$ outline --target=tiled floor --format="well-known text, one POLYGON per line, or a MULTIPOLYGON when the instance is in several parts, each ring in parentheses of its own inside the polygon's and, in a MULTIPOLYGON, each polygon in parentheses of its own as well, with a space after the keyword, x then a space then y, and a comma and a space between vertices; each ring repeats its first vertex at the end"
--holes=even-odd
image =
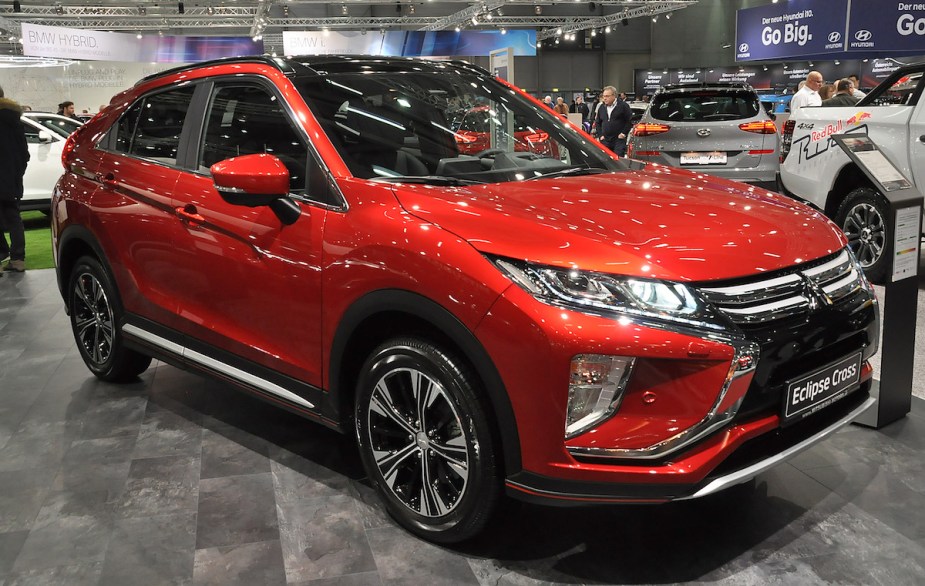
POLYGON ((464 547, 440 548, 409 536, 383 515, 363 477, 357 454, 347 438, 270 407, 217 383, 156 362, 134 385, 118 386, 98 382, 85 368, 76 353, 51 270, 0 277, 0 584, 105 584, 139 586, 150 584, 410 584, 488 584, 668 583, 694 581, 731 584, 924 584, 925 576, 925 401, 915 397, 910 416, 880 431, 852 426, 794 460, 760 477, 755 491, 737 489, 705 499, 653 507, 559 509, 510 504, 496 529, 464 547))

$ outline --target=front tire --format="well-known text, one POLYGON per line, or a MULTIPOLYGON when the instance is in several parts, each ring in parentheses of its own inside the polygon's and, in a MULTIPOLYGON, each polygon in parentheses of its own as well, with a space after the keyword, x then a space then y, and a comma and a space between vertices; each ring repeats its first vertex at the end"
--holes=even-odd
POLYGON ((500 485, 488 415, 480 400, 475 377, 464 363, 427 341, 414 338, 401 338, 387 342, 376 349, 362 367, 356 392, 355 419, 357 438, 364 466, 391 515, 408 530, 433 542, 454 543, 472 537, 484 528, 492 515, 500 495, 500 485))
POLYGON ((880 284, 885 282, 889 268, 890 257, 892 253, 892 235, 888 224, 889 207, 883 196, 873 188, 861 187, 850 192, 840 206, 836 216, 836 222, 848 238, 850 247, 863 268, 867 278, 873 282, 880 284))
POLYGON ((150 365, 152 358, 125 347, 120 328, 122 313, 116 289, 107 272, 97 260, 91 257, 81 257, 72 270, 68 285, 68 301, 72 330, 82 358, 89 369, 100 379, 112 382, 126 382, 134 379, 150 365))

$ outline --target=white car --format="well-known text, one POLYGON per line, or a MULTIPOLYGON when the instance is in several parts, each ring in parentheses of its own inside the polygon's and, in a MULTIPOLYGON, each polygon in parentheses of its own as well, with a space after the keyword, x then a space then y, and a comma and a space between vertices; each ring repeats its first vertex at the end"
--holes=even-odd
POLYGON ((21 211, 38 210, 45 212, 49 210, 51 194, 58 179, 62 174, 61 154, 67 137, 83 123, 57 114, 33 112, 25 112, 21 118, 29 149, 30 159, 23 179, 24 189, 24 196, 20 203, 21 211))

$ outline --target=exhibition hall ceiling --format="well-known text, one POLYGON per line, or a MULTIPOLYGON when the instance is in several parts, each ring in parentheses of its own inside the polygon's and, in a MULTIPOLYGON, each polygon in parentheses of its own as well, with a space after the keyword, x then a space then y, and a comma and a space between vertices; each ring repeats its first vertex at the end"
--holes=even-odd
POLYGON ((523 28, 535 29, 539 40, 582 30, 606 31, 636 18, 669 18, 676 11, 696 3, 700 0, 478 0, 305 0, 220 0, 176 1, 62 0, 58 1, 4 0, 0 6, 0 53, 16 54, 22 50, 18 41, 21 23, 112 31, 148 32, 166 35, 246 35, 263 37, 264 43, 282 45, 283 30, 409 30, 426 31, 449 30, 501 30, 523 28))

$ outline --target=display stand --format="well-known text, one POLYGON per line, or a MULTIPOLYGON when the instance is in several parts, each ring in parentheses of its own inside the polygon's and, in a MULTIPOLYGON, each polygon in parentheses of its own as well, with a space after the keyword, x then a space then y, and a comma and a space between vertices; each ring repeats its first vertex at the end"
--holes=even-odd
POLYGON ((905 416, 911 408, 918 287, 917 271, 919 264, 923 195, 896 168, 867 135, 840 134, 831 137, 866 175, 890 203, 889 217, 884 219, 891 228, 892 248, 883 309, 881 364, 879 383, 875 380, 872 394, 879 394, 876 409, 870 409, 854 422, 878 429, 905 416))

